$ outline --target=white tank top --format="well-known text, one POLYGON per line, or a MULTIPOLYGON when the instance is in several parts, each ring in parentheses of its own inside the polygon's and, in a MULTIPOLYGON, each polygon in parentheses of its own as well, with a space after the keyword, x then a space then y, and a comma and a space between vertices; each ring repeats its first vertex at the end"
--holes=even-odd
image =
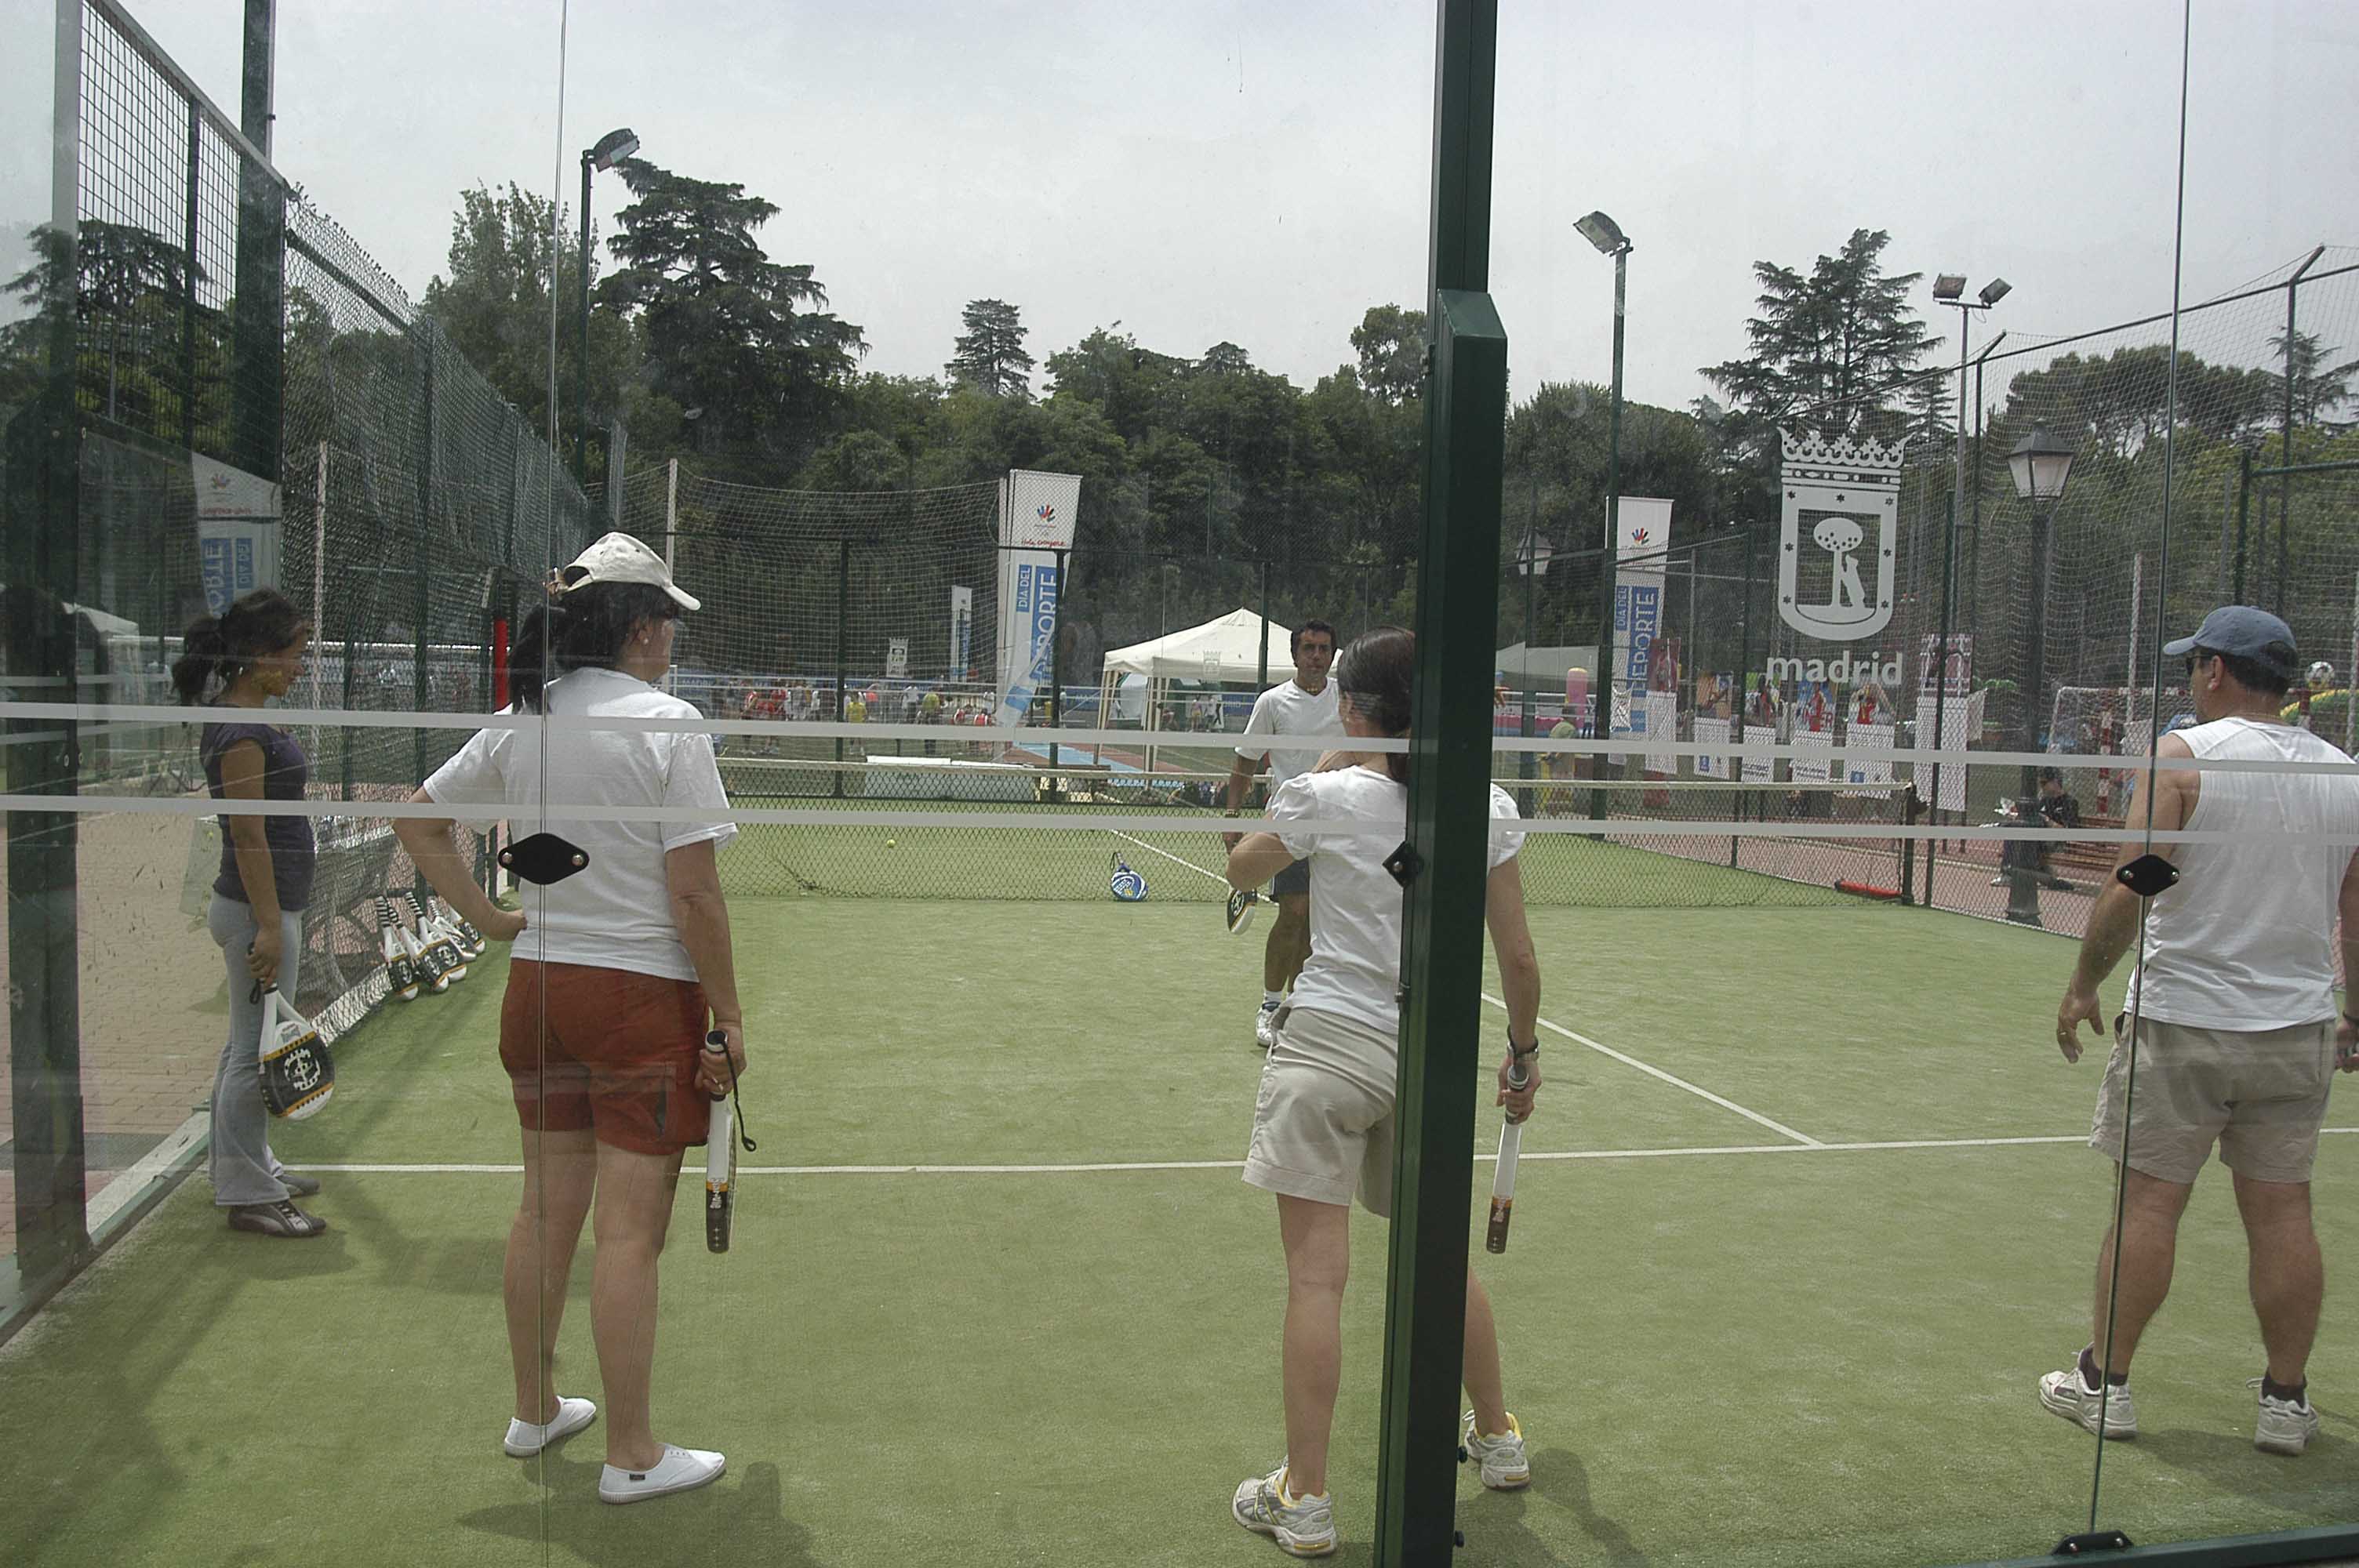
MULTIPOLYGON (((2354 849, 2321 840, 2359 835, 2359 776, 2310 772, 2206 770, 2188 830, 2252 834, 2250 840, 2176 845, 2179 883, 2154 899, 2129 999, 2147 1017, 2197 1027, 2256 1033, 2335 1018, 2333 941, 2340 888, 2354 849)), ((2352 759, 2329 742, 2296 727, 2232 717, 2177 732, 2199 759, 2348 763, 2352 759)))

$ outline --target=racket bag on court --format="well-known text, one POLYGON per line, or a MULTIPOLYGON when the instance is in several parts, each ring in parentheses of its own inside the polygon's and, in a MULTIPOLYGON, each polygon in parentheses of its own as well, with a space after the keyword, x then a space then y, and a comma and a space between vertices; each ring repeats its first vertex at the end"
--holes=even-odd
POLYGON ((333 1093, 334 1069, 332 1054, 314 1025, 292 1008, 273 985, 261 992, 262 1015, 258 1044, 261 1094, 271 1117, 287 1119, 303 1119, 314 1114, 327 1104, 333 1093))

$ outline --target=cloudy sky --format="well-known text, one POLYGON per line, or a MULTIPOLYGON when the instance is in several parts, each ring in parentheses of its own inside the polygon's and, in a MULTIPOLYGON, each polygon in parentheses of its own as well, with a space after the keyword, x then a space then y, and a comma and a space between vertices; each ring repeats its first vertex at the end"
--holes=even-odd
MULTIPOLYGON (((741 181, 782 209, 761 236, 775 258, 814 264, 840 314, 867 329, 873 370, 938 372, 966 299, 992 295, 1021 306, 1038 357, 1115 320, 1150 347, 1190 355, 1223 338, 1305 385, 1348 356, 1347 334, 1370 303, 1422 299, 1431 104, 1432 6, 1329 0, 960 4, 574 0, 561 125, 557 0, 324 0, 282 6, 277 161, 416 293, 442 264, 458 190, 477 181, 552 189, 559 162, 613 125, 634 126, 648 158, 697 177, 741 181)), ((1571 231, 1574 217, 1603 207, 1631 234, 1628 384, 1633 397, 1679 406, 1704 389, 1696 367, 1742 353, 1756 257, 1805 265, 1860 225, 1890 230, 1895 269, 2005 275, 2017 287, 1990 326, 2064 334, 2169 303, 2180 9, 2158 0, 1979 5, 1511 2, 1502 7, 1493 286, 1510 331, 1518 395, 1539 379, 1606 376, 1612 269, 1571 231)), ((2185 268, 2190 301, 2259 277, 2321 243, 2359 244, 2359 7, 2336 0, 2196 0, 2185 268)), ((49 0, 0 0, 0 246, 46 211, 49 0)), ((239 0, 130 0, 133 11, 224 108, 236 107, 239 0)), ((596 198, 603 220, 624 198, 609 176, 596 198)))

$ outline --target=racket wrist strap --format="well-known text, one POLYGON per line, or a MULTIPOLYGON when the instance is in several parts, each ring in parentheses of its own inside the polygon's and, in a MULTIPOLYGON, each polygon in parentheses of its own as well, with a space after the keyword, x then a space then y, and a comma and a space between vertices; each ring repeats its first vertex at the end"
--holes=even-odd
POLYGON ((1518 1047, 1510 1031, 1508 1041, 1511 1057, 1518 1061, 1538 1054, 1539 1044, 1536 1035, 1530 1044, 1518 1047))

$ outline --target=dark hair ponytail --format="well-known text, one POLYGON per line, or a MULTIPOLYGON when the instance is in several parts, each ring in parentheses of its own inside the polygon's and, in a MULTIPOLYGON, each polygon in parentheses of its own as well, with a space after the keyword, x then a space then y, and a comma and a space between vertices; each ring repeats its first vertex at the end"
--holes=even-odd
POLYGON ((591 582, 552 599, 547 607, 533 609, 524 619, 510 653, 509 689, 517 711, 544 712, 548 680, 579 667, 614 667, 633 631, 646 622, 679 617, 679 607, 660 587, 640 583, 591 582))
POLYGON ((274 589, 256 589, 238 598, 222 617, 202 616, 184 633, 182 654, 171 666, 171 681, 182 705, 192 705, 203 700, 210 684, 216 681, 226 689, 251 663, 293 646, 311 629, 309 620, 292 601, 274 589))
MULTIPOLYGON (((1359 716, 1386 736, 1405 736, 1409 731, 1415 661, 1414 633, 1397 626, 1379 626, 1353 640, 1337 660, 1335 678, 1343 699, 1353 706, 1359 716)), ((1386 753, 1384 758, 1386 772, 1397 784, 1408 784, 1410 759, 1404 753, 1386 753)))

